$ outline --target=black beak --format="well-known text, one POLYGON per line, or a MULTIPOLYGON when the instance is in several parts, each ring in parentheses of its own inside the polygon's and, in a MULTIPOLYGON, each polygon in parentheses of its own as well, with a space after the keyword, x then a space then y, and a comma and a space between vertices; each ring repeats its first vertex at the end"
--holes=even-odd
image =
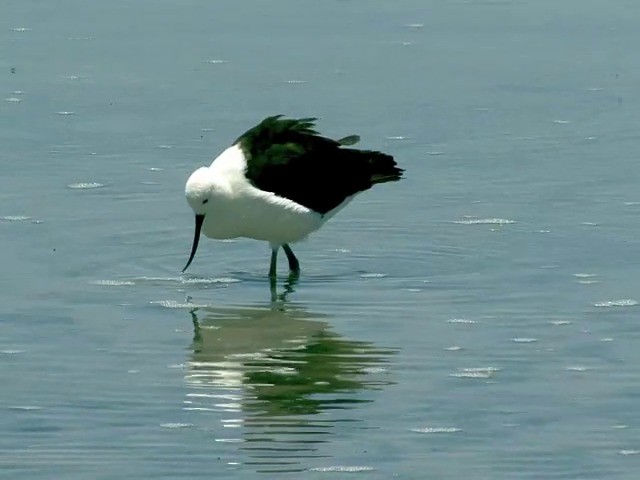
POLYGON ((184 273, 191 263, 195 255, 198 246, 200 235, 201 230, 205 215, 201 215, 195 214, 195 231, 193 243, 190 256, 188 261, 185 267, 183 268, 182 273, 184 273))

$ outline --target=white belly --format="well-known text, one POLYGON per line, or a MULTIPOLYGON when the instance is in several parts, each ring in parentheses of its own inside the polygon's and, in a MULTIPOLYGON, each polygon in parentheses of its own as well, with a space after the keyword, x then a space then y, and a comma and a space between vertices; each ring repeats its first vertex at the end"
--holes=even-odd
POLYGON ((311 233, 320 228, 329 217, 318 213, 289 200, 272 194, 254 189, 251 195, 244 195, 234 198, 229 198, 217 203, 216 208, 207 213, 202 231, 207 237, 218 239, 225 239, 243 237, 266 241, 274 245, 297 242, 305 238, 311 233))

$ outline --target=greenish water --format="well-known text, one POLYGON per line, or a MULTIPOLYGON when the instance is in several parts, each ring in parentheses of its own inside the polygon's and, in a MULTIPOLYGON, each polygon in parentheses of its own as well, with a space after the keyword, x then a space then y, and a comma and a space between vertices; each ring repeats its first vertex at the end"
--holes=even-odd
POLYGON ((0 286, 0 478, 342 478, 349 473, 359 478, 590 479, 636 479, 640 458, 638 400, 638 277, 634 262, 639 253, 638 130, 640 63, 636 50, 640 10, 634 2, 535 1, 265 2, 144 1, 62 2, 4 1, 0 18, 0 286), (406 179, 363 194, 296 250, 304 271, 296 286, 280 278, 273 302, 267 278, 269 247, 253 241, 203 242, 188 275, 179 276, 191 246, 192 215, 182 195, 186 178, 262 117, 275 113, 319 117, 318 129, 330 136, 360 135, 364 146, 390 152, 406 170, 406 179))

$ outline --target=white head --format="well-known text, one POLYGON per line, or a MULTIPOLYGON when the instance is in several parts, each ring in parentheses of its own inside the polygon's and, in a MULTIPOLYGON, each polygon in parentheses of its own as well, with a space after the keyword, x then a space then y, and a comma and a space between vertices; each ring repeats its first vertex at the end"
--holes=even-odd
POLYGON ((214 188, 214 184, 212 181, 210 169, 206 167, 201 167, 192 173, 186 184, 185 191, 185 195, 188 203, 195 213, 195 230, 191 253, 188 261, 182 272, 186 270, 194 258, 198 245, 200 234, 205 217, 214 188))
POLYGON ((206 167, 201 167, 193 172, 187 181, 185 188, 185 195, 188 203, 197 215, 206 213, 207 208, 207 204, 210 200, 211 195, 213 188, 211 177, 210 169, 206 167))
MULTIPOLYGON (((237 145, 228 148, 214 160, 210 167, 201 167, 193 172, 186 183, 185 192, 186 198, 189 205, 195 213, 195 235, 191 255, 183 271, 184 272, 190 264, 195 254, 202 226, 205 221, 205 217, 220 209, 224 202, 233 196, 233 187, 247 183, 244 174, 246 167, 246 160, 242 151, 237 145)), ((215 221, 209 218, 208 222, 215 221)))

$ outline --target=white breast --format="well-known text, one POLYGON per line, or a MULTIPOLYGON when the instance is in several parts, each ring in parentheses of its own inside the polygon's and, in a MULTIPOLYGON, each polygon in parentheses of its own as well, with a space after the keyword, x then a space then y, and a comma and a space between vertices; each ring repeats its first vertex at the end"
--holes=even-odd
POLYGON ((222 239, 245 237, 267 241, 274 246, 301 240, 320 227, 331 215, 324 216, 290 200, 256 188, 245 178, 246 160, 242 151, 238 146, 232 146, 215 159, 209 168, 210 180, 212 184, 212 197, 209 203, 202 232, 210 238, 222 239))

